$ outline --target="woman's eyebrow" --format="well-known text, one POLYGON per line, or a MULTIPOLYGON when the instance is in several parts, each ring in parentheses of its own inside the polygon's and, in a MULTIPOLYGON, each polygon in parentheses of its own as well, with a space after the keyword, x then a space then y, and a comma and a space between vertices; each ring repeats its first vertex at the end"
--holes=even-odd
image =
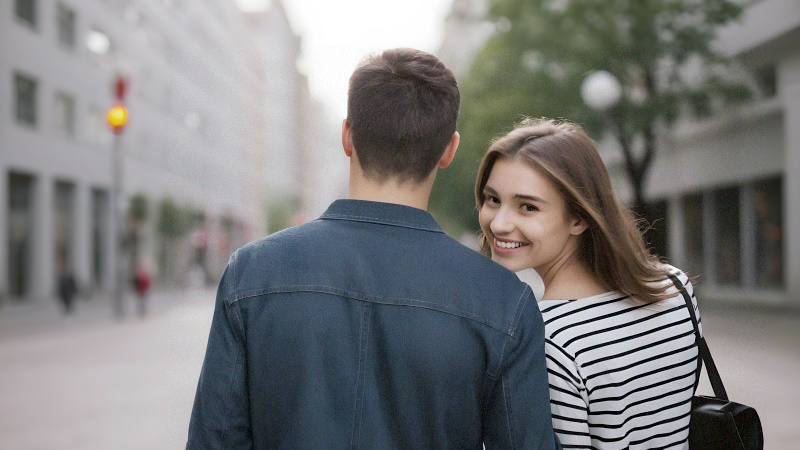
POLYGON ((514 197, 516 199, 528 200, 529 201, 542 203, 546 204, 547 202, 541 198, 536 196, 521 194, 515 194, 514 197))

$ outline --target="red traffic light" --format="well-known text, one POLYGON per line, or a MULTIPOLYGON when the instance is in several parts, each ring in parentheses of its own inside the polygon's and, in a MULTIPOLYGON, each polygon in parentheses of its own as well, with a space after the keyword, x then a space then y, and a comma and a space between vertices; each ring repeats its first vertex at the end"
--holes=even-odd
POLYGON ((114 91, 116 100, 121 103, 123 102, 127 89, 127 79, 121 76, 117 76, 114 83, 114 91))

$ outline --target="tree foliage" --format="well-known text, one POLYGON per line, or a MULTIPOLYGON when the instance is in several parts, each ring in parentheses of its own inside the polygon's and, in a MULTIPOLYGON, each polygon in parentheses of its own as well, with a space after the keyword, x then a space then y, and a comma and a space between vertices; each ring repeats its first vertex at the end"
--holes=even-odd
POLYGON ((178 205, 170 197, 166 197, 160 201, 158 229, 162 236, 169 238, 176 238, 184 236, 195 226, 201 221, 203 216, 202 211, 190 205, 178 205))
POLYGON ((492 137, 506 132, 523 116, 565 118, 582 124, 596 138, 604 124, 597 112, 589 110, 580 97, 581 82, 592 71, 605 70, 614 74, 623 86, 623 96, 616 106, 607 111, 608 125, 622 148, 626 169, 634 194, 634 207, 643 207, 643 184, 655 155, 656 135, 660 128, 669 127, 679 115, 688 112, 703 116, 711 113, 716 105, 747 99, 749 93, 741 79, 730 75, 731 61, 712 46, 717 30, 740 16, 742 7, 733 0, 492 0, 489 17, 499 28, 475 59, 469 73, 461 80, 462 106, 459 127, 462 137, 459 153, 452 167, 440 173, 430 206, 441 215, 450 214, 465 229, 475 229, 477 224, 472 189, 479 162, 492 137))
POLYGON ((129 218, 134 221, 140 223, 144 223, 148 219, 149 213, 149 202, 148 197, 140 193, 138 193, 131 197, 128 213, 129 218))

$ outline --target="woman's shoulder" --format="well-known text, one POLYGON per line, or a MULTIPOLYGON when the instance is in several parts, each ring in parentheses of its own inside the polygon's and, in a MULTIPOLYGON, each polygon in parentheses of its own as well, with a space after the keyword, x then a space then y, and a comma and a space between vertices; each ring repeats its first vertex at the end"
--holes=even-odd
POLYGON ((653 282, 657 285, 666 287, 666 292, 672 296, 678 296, 680 293, 679 286, 684 286, 690 293, 692 290, 692 285, 690 277, 682 270, 669 264, 661 263, 659 266, 660 271, 665 275, 663 279, 653 282))

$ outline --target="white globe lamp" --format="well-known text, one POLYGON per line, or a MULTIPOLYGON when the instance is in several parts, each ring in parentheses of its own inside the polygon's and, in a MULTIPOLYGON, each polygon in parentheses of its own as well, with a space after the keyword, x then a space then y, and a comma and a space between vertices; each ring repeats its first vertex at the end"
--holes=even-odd
POLYGON ((582 99, 587 106, 592 109, 599 112, 605 111, 614 106, 619 102, 622 94, 622 86, 615 76, 609 72, 604 70, 600 70, 591 73, 583 80, 580 91, 582 99))

